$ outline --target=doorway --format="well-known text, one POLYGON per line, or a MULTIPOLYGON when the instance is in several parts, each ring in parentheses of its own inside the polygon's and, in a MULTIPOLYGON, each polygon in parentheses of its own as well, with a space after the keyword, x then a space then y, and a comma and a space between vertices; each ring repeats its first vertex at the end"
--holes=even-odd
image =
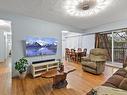
POLYGON ((12 79, 11 72, 11 57, 12 41, 12 36, 11 27, 11 23, 10 21, 2 20, 0 18, 0 77, 1 81, 0 79, 1 84, 0 87, 0 91, 1 95, 10 95, 11 93, 11 77, 12 79))
POLYGON ((11 22, 9 21, 4 20, 0 20, 0 46, 1 44, 0 51, 0 62, 5 62, 5 61, 9 59, 7 58, 11 58, 11 54, 12 40, 11 24, 11 22))

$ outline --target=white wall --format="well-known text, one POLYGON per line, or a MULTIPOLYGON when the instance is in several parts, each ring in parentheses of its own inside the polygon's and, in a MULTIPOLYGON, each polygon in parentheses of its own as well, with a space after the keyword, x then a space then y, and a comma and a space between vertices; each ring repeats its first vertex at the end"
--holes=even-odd
POLYGON ((2 31, 0 31, 0 62, 3 62, 5 59, 5 45, 4 32, 2 31))
POLYGON ((62 30, 75 31, 79 31, 71 27, 67 27, 62 25, 52 23, 41 20, 30 18, 32 17, 28 17, 17 15, 15 15, 3 12, 0 12, 0 16, 2 20, 3 19, 8 20, 12 22, 12 27, 11 25, 12 29, 12 73, 14 77, 15 75, 16 77, 17 73, 14 68, 14 63, 20 58, 24 56, 24 47, 23 42, 25 39, 25 38, 29 36, 34 37, 41 37, 39 38, 46 37, 52 37, 57 39, 58 41, 58 50, 56 55, 46 56, 30 57, 27 58, 29 62, 30 65, 32 61, 36 61, 40 60, 51 59, 53 58, 58 59, 62 57, 62 36, 61 32, 62 30))

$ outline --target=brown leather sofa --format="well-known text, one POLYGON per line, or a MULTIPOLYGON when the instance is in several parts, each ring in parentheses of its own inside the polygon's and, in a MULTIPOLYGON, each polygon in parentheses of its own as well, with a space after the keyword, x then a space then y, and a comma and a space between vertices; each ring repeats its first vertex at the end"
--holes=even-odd
POLYGON ((113 74, 113 76, 108 79, 103 85, 103 86, 114 87, 112 88, 117 88, 125 90, 127 90, 127 69, 126 71, 123 67, 122 69, 120 69, 113 74))
POLYGON ((105 67, 105 64, 107 56, 107 50, 106 49, 96 48, 91 50, 90 51, 90 55, 89 53, 88 57, 82 57, 81 63, 82 65, 82 69, 85 71, 95 74, 100 74, 104 71, 105 67))
MULTIPOLYGON (((104 84, 101 85, 106 87, 111 87, 111 88, 122 89, 123 91, 127 91, 127 68, 126 69, 125 68, 122 68, 117 71, 104 84)), ((87 93, 87 95, 93 95, 92 91, 90 91, 89 93, 87 93)), ((113 92, 112 95, 114 95, 113 92)), ((108 95, 108 94, 105 94, 108 95)), ((127 92, 126 92, 127 93, 127 92)), ((126 95, 127 95, 127 94, 126 95)))

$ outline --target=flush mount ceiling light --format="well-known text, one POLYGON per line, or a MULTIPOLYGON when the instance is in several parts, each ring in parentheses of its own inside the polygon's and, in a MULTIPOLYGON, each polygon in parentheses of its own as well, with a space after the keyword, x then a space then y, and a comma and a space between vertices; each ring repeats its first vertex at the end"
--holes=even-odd
POLYGON ((68 33, 70 31, 68 31, 63 30, 63 31, 60 32, 64 33, 68 33))
POLYGON ((87 16, 94 15, 101 11, 101 10, 105 8, 109 5, 112 0, 66 0, 65 3, 64 8, 69 15, 74 16, 78 16, 82 17, 87 16))

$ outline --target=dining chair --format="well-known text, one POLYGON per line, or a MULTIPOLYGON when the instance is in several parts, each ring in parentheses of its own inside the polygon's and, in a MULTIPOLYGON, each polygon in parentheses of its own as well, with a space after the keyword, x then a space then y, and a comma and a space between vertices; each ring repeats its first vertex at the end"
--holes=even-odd
POLYGON ((69 48, 65 48, 65 60, 70 60, 70 49, 69 48))
POLYGON ((82 56, 86 56, 87 52, 87 49, 85 47, 83 50, 82 56))
POLYGON ((78 52, 82 52, 82 48, 78 48, 77 52, 78 50, 78 52))
POLYGON ((75 49, 71 49, 70 57, 71 61, 75 61, 74 62, 76 61, 76 56, 75 49))

